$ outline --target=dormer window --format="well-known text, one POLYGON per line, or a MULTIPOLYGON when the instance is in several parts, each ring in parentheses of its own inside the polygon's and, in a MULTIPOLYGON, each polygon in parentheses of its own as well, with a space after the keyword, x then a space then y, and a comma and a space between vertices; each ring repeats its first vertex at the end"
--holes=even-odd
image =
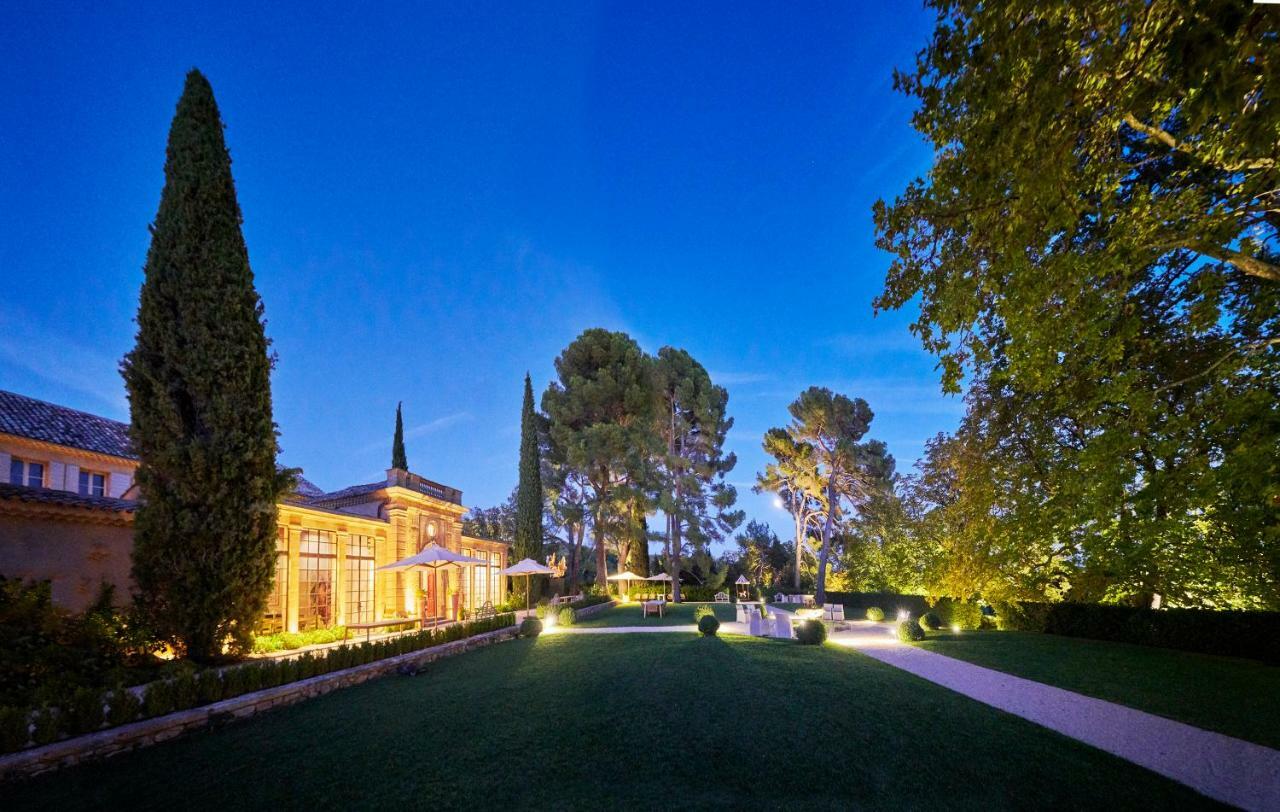
POLYGON ((11 484, 20 485, 36 488, 44 487, 44 477, 45 465, 40 462, 36 462, 13 457, 11 459, 9 480, 11 484))
POLYGON ((79 485, 78 490, 80 495, 87 496, 96 496, 100 497, 105 495, 105 490, 106 474, 82 470, 79 473, 79 485))

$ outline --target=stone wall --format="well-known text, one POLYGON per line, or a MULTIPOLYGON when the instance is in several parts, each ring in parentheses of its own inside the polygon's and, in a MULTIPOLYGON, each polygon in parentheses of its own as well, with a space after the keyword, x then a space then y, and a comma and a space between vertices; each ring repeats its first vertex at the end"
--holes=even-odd
POLYGON ((103 758, 170 739, 187 732, 237 719, 247 718, 276 707, 293 704, 395 672, 403 667, 419 667, 431 662, 495 643, 515 639, 518 629, 511 627, 307 679, 246 694, 219 702, 84 735, 0 757, 0 780, 35 775, 88 760, 103 758))

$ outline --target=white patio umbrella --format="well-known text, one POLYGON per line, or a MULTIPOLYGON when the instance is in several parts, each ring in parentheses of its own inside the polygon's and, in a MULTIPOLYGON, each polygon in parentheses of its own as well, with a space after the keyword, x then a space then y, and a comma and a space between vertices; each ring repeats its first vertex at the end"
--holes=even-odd
MULTIPOLYGON (((416 554, 377 568, 378 570, 401 571, 428 571, 432 573, 432 579, 437 578, 439 570, 447 566, 473 566, 477 564, 488 564, 484 560, 452 551, 435 543, 430 543, 416 554)), ((425 613, 425 607, 421 610, 425 613)))
POLYGON ((500 571, 504 575, 513 576, 522 575, 526 576, 526 594, 527 612, 530 607, 530 591, 528 587, 531 574, 538 574, 554 575, 556 571, 529 558, 526 558, 500 571))
POLYGON ((629 588, 630 581, 645 580, 645 578, 629 571, 624 571, 607 577, 607 580, 612 581, 619 581, 626 582, 629 588))
MULTIPOLYGON (((671 582, 674 579, 668 574, 664 572, 644 579, 650 581, 671 582)), ((665 586, 664 591, 665 593, 665 586)))

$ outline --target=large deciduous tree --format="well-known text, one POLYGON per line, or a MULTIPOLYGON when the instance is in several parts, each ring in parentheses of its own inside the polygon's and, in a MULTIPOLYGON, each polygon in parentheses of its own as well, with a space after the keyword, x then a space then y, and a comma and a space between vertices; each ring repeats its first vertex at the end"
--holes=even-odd
POLYGON ((548 434, 555 459, 572 471, 580 472, 590 489, 591 522, 595 538, 596 584, 607 587, 606 528, 613 527, 616 508, 643 486, 643 472, 655 449, 656 437, 653 431, 652 361, 627 334, 592 327, 573 341, 555 361, 558 380, 552 381, 543 396, 542 406, 549 422, 548 434))
POLYGON ((233 654, 245 651, 264 609, 275 569, 276 501, 290 486, 292 477, 276 467, 277 433, 272 414, 270 374, 273 363, 263 327, 263 305, 254 286, 220 115, 208 80, 195 70, 189 73, 169 132, 163 189, 146 262, 138 309, 136 344, 120 365, 131 405, 130 438, 140 462, 136 478, 143 495, 134 526, 133 573, 140 603, 160 630, 198 661, 217 660, 228 643, 233 654))
POLYGON ((736 455, 724 451, 724 440, 734 421, 727 414, 727 391, 713 383, 705 368, 685 350, 663 346, 654 362, 654 388, 657 404, 655 427, 663 450, 658 456, 655 468, 658 504, 666 519, 666 559, 673 586, 673 600, 680 601, 680 571, 686 543, 699 552, 738 526, 744 518, 742 512, 733 510, 737 491, 724 478, 736 463, 736 455))
POLYGON ((795 589, 800 590, 804 555, 810 533, 820 529, 825 510, 825 498, 818 477, 818 470, 813 448, 810 444, 798 442, 785 428, 774 428, 765 433, 763 449, 773 460, 766 465, 765 471, 757 475, 756 492, 772 492, 793 519, 795 557, 793 575, 795 589))
POLYGON ((990 478, 988 513, 999 516, 1009 562, 1072 560, 1073 591, 1112 599, 1229 605, 1276 605, 1280 568, 1280 281, 1276 248, 1280 216, 1280 106, 1276 85, 1280 43, 1272 12, 1229 0, 1092 2, 1034 6, 939 0, 937 30, 910 73, 897 75, 897 85, 921 103, 913 123, 936 147, 934 166, 891 204, 876 204, 878 243, 895 257, 877 308, 920 304, 913 330, 942 362, 944 388, 956 392, 965 378, 977 389, 961 439, 964 455, 993 454, 973 470, 990 478), (1033 525, 1052 540, 1049 550, 1016 527, 1033 525), (1016 507, 1021 525, 1007 521, 1016 507))
POLYGON ((860 441, 869 429, 874 414, 862 398, 852 399, 823 387, 809 387, 789 407, 792 420, 785 430, 795 443, 808 446, 816 469, 816 476, 807 486, 816 490, 809 495, 823 504, 823 514, 815 593, 816 600, 822 602, 825 597, 826 576, 832 549, 832 541, 848 515, 859 510, 873 495, 891 487, 894 462, 883 443, 876 440, 860 441))

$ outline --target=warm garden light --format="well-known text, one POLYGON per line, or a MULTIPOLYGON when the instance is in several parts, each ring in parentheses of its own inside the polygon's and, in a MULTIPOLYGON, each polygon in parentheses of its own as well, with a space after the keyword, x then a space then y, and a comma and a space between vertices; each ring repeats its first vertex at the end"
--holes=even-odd
POLYGON ((900 621, 904 621, 910 618, 910 611, 900 609, 897 614, 897 619, 900 621))
POLYGON ((950 627, 953 633, 959 634, 961 630, 960 624, 954 624, 950 627))

